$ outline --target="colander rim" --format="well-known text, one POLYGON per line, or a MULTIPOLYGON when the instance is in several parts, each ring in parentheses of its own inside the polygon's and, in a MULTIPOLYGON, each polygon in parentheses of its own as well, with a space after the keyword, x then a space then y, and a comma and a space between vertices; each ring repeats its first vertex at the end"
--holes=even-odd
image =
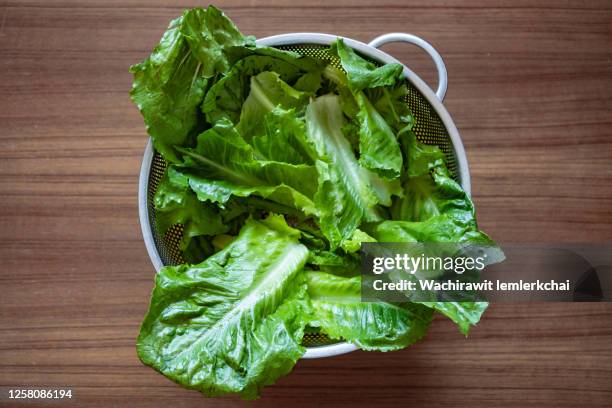
MULTIPOLYGON (((457 129, 449 113, 430 87, 417 75, 402 63, 390 55, 374 47, 359 41, 341 36, 323 33, 288 33, 262 38, 256 41, 257 45, 273 46, 300 45, 314 44, 321 45, 329 45, 338 38, 342 38, 347 45, 363 55, 384 64, 391 63, 400 63, 404 68, 403 75, 426 99, 438 115, 449 135, 457 164, 457 174, 461 185, 468 195, 472 194, 469 171, 465 150, 457 129)), ((164 266, 156 247, 149 218, 148 203, 148 185, 151 167, 155 151, 153 147, 152 139, 149 138, 144 153, 140 171, 138 196, 141 230, 147 251, 155 270, 158 271, 164 266)), ((356 345, 345 342, 340 342, 331 345, 308 347, 302 358, 307 359, 329 357, 344 354, 359 349, 356 345)))

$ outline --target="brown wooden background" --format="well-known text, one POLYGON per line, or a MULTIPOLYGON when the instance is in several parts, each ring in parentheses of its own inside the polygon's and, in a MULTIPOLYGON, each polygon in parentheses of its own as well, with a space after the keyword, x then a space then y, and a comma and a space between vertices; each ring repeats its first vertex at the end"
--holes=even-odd
MULTIPOLYGON (((132 82, 127 67, 143 58, 157 42, 169 20, 198 1, 99 0, 77 1, 1 0, 0 5, 0 386, 60 386, 73 388, 79 406, 195 406, 226 407, 247 404, 235 398, 205 400, 198 393, 182 389, 141 364, 135 354, 135 338, 147 305, 154 275, 140 235, 137 210, 137 182, 141 156, 146 140, 143 122, 127 96, 132 82)), ((482 228, 501 241, 562 242, 612 242, 612 3, 608 1, 446 0, 442 1, 240 0, 218 3, 245 33, 258 36, 303 31, 335 33, 365 41, 385 32, 404 31, 421 35, 436 46, 447 62, 450 85, 445 102, 462 135, 470 159, 474 196, 482 228)), ((263 398, 249 406, 287 406, 538 407, 612 406, 612 304, 493 305, 467 341, 450 322, 438 318, 426 339, 408 350, 388 354, 356 352, 335 358, 299 362, 293 373, 265 391, 263 398)), ((385 47, 432 84, 433 64, 420 52, 405 45, 385 47)))

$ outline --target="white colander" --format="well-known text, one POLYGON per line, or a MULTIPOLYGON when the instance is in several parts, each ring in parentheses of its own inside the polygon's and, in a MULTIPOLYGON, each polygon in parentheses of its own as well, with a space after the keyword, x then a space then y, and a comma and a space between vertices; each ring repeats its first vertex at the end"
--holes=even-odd
MULTIPOLYGON (((419 140, 427 144, 438 145, 445 154, 448 168, 466 192, 470 195, 470 179, 468 165, 464 149, 457 129, 442 103, 447 87, 447 72, 441 56, 429 43, 414 35, 402 33, 390 33, 377 37, 368 44, 344 37, 344 43, 363 57, 379 65, 400 62, 377 48, 389 42, 405 42, 419 46, 432 57, 438 72, 438 87, 435 93, 413 72, 404 65, 404 74, 409 91, 406 101, 415 117, 415 125, 413 130, 419 140)), ((159 182, 164 174, 166 162, 155 150, 150 139, 144 153, 139 182, 139 212, 141 228, 148 253, 157 272, 163 266, 184 263, 179 246, 182 234, 182 226, 177 225, 168 230, 163 236, 156 230, 153 198, 159 182)), ((317 33, 290 33, 263 38, 257 41, 258 45, 276 47, 323 60, 341 69, 338 59, 328 52, 328 45, 335 41, 339 36, 317 33)), ((337 342, 320 333, 305 333, 303 344, 308 348, 303 358, 316 358, 333 356, 356 350, 357 346, 344 342, 337 342)))

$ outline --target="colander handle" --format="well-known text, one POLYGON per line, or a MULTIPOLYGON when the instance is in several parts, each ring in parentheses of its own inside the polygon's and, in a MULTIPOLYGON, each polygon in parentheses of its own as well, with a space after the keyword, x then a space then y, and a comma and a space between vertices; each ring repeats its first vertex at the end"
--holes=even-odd
POLYGON ((385 44, 393 42, 406 42, 417 46, 424 50, 433 60, 438 72, 438 87, 435 92, 437 97, 442 101, 444 99, 447 89, 448 80, 446 67, 441 56, 433 46, 421 38, 412 34, 402 33, 388 33, 375 38, 367 45, 377 48, 385 44))

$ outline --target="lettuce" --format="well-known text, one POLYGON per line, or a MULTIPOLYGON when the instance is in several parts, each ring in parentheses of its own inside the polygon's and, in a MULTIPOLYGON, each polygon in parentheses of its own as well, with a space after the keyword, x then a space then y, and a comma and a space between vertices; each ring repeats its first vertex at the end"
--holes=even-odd
POLYGON ((319 221, 321 229, 329 240, 333 249, 345 239, 351 236, 363 220, 372 221, 378 221, 382 219, 376 207, 379 200, 374 191, 367 173, 359 164, 354 152, 342 132, 345 120, 340 107, 339 97, 335 95, 325 95, 318 98, 309 104, 306 114, 306 124, 309 142, 314 146, 317 153, 317 169, 319 176, 319 187, 315 197, 317 207, 320 211, 319 221))
POLYGON ((309 315, 309 307, 302 269, 308 256, 308 249, 298 241, 299 232, 287 226, 281 215, 261 221, 248 219, 237 238, 225 248, 199 264, 165 267, 158 273, 149 311, 143 323, 138 340, 138 355, 144 363, 152 366, 173 380, 211 396, 233 392, 247 398, 256 397, 262 387, 289 372, 305 350, 300 344, 309 315))
POLYGON ((389 351, 401 349, 415 342, 425 335, 433 316, 433 310, 418 304, 408 303, 362 302, 360 276, 346 277, 324 272, 309 271, 305 274, 307 279, 308 289, 313 308, 314 317, 310 324, 315 327, 319 327, 333 339, 343 339, 355 344, 362 349, 367 350, 389 351))
MULTIPOLYGON (((378 88, 388 86, 393 86, 401 82, 403 67, 399 64, 389 64, 378 67, 360 57, 340 39, 331 46, 331 52, 339 57, 342 66, 346 72, 347 80, 340 81, 339 86, 346 84, 357 106, 356 111, 356 118, 359 130, 359 139, 360 163, 363 167, 375 171, 384 177, 393 179, 400 176, 402 164, 402 156, 399 143, 395 133, 391 126, 379 112, 363 90, 367 88, 378 88)), ((349 97, 347 90, 340 90, 340 94, 349 97)))
POLYGON ((190 10, 172 22, 150 57, 130 69, 135 77, 131 97, 141 112, 155 148, 169 164, 154 197, 157 228, 161 234, 180 223, 184 232, 180 246, 187 264, 163 267, 157 274, 149 308, 137 340, 140 360, 182 385, 210 396, 236 393, 247 399, 258 397, 262 389, 290 371, 306 349, 300 344, 305 331, 316 330, 334 339, 348 341, 365 350, 392 351, 409 346, 424 336, 436 311, 450 318, 464 334, 479 321, 487 303, 419 302, 390 303, 361 301, 360 252, 362 242, 494 243, 478 229, 473 203, 448 171, 441 149, 420 143, 412 131, 415 121, 404 99, 408 93, 401 64, 377 66, 358 55, 340 39, 330 45, 330 53, 338 57, 343 70, 331 67, 327 62, 272 48, 255 46, 253 37, 244 36, 222 12, 212 6, 190 10))
POLYGON ((213 77, 227 70, 229 63, 227 59, 227 50, 233 47, 254 47, 254 38, 243 36, 229 19, 219 10, 211 6, 204 10, 199 8, 187 11, 180 17, 170 23, 159 44, 148 58, 130 68, 134 76, 134 81, 131 93, 132 99, 141 111, 147 125, 147 131, 153 138, 155 147, 168 161, 178 161, 174 146, 182 146, 198 128, 198 108, 213 77))

